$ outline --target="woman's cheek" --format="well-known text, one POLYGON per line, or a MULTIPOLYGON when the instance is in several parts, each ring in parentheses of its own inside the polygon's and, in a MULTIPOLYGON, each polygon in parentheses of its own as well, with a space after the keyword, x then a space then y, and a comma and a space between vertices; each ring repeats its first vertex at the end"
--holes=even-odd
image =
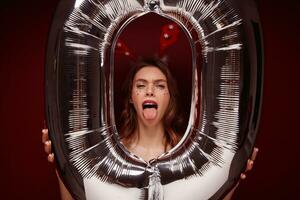
POLYGON ((170 98, 169 94, 167 91, 164 95, 163 93, 163 112, 165 112, 166 111, 169 104, 170 98))

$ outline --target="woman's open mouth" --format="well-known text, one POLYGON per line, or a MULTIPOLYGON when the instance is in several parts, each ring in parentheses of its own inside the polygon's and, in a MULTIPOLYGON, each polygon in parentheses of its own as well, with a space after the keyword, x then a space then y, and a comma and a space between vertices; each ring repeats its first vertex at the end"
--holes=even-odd
POLYGON ((144 101, 142 105, 143 109, 143 114, 144 118, 149 120, 154 119, 157 115, 157 111, 158 105, 155 101, 151 100, 147 100, 145 101, 144 101))
POLYGON ((143 102, 143 110, 146 109, 153 108, 157 109, 158 107, 157 103, 155 101, 149 100, 147 100, 143 102))

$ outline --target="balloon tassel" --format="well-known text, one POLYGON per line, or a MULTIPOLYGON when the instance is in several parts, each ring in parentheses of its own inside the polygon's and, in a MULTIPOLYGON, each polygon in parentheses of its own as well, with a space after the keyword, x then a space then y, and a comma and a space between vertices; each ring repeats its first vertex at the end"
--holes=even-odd
POLYGON ((148 200, 163 200, 163 189, 161 183, 160 175, 158 169, 154 170, 153 174, 149 176, 148 196, 148 200))

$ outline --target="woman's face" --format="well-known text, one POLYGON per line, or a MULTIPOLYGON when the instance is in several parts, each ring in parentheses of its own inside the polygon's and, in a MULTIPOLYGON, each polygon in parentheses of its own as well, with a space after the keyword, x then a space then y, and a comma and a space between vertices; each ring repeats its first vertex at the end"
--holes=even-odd
POLYGON ((169 104, 170 97, 167 80, 166 76, 162 72, 161 70, 154 66, 145 66, 138 71, 135 75, 133 81, 131 97, 131 102, 134 106, 138 116, 138 119, 143 121, 142 122, 147 125, 154 125, 162 122, 165 112, 169 104))

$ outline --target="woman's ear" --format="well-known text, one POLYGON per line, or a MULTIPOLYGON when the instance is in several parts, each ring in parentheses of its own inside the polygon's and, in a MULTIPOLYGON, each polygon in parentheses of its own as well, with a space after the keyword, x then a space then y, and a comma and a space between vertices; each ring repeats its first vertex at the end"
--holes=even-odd
POLYGON ((132 98, 130 98, 129 101, 130 104, 133 104, 132 98))

